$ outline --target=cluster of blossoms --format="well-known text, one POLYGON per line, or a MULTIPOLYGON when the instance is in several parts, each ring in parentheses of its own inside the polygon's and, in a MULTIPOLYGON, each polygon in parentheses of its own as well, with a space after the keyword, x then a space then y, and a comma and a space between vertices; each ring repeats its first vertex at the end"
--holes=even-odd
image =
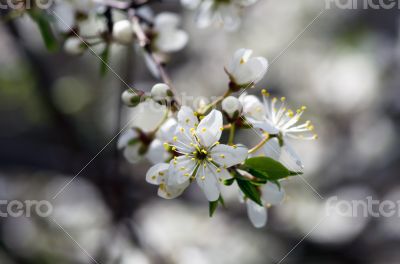
MULTIPOLYGON (((267 207, 281 203, 284 198, 284 191, 280 182, 288 177, 300 174, 303 166, 299 157, 290 145, 290 139, 315 139, 316 135, 312 133, 314 126, 308 121, 302 124, 298 124, 306 107, 294 111, 287 108, 285 98, 270 98, 268 91, 262 90, 263 100, 243 92, 238 97, 234 96, 235 92, 247 90, 263 78, 268 68, 268 61, 262 57, 252 57, 252 50, 240 49, 234 55, 225 70, 230 80, 226 94, 210 104, 193 109, 188 106, 181 106, 179 110, 169 112, 156 131, 145 133, 138 128, 133 128, 121 136, 118 145, 123 148, 125 157, 131 162, 135 163, 145 156, 153 165, 148 171, 146 177, 147 182, 158 186, 158 195, 166 199, 179 197, 192 182, 196 182, 210 203, 211 214, 219 203, 223 203, 222 186, 238 186, 241 200, 246 204, 250 221, 257 227, 263 227, 267 221, 267 207), (260 136, 260 143, 251 148, 235 140, 238 129, 245 129, 260 136), (287 152, 297 166, 294 172, 279 162, 282 152, 287 152), (226 131, 230 138, 224 143, 220 142, 222 134, 226 131)), ((167 84, 155 84, 149 97, 158 102, 170 102, 173 95, 167 84)), ((128 91, 122 95, 125 103, 127 95, 128 91)))
MULTIPOLYGON (((152 0, 133 0, 129 1, 107 0, 57 0, 49 10, 41 10, 35 7, 29 10, 22 5, 20 12, 26 12, 37 24, 47 47, 53 49, 57 44, 51 28, 56 27, 63 37, 64 51, 74 55, 81 55, 88 49, 95 53, 100 52, 102 71, 108 65, 109 49, 112 44, 127 46, 140 45, 146 64, 155 77, 161 79, 162 83, 155 84, 149 94, 132 88, 122 93, 122 100, 128 107, 136 107, 146 99, 165 106, 165 116, 153 131, 145 132, 139 127, 132 127, 119 138, 117 145, 129 162, 136 163, 145 158, 154 165, 146 173, 147 182, 158 186, 158 195, 166 199, 179 197, 191 183, 196 182, 209 202, 211 217, 219 204, 224 204, 222 186, 237 188, 241 201, 246 204, 249 218, 255 227, 263 227, 267 221, 267 207, 281 203, 284 199, 285 195, 281 182, 289 177, 302 174, 303 163, 289 142, 294 139, 308 140, 318 138, 313 132, 314 128, 310 121, 299 124, 306 107, 295 110, 288 108, 285 97, 272 98, 266 90, 262 90, 262 101, 255 95, 246 94, 265 76, 269 66, 267 59, 260 57, 252 57, 252 49, 238 49, 225 69, 229 80, 226 93, 215 101, 195 108, 180 104, 164 67, 171 54, 185 48, 189 39, 188 34, 180 28, 180 17, 173 13, 163 11, 155 16, 150 8, 152 0), (249 146, 238 140, 237 134, 238 130, 248 130, 261 138, 256 146, 249 146), (291 158, 296 167, 288 168, 280 162, 282 154, 291 158), (227 142, 220 142, 224 132, 229 136, 227 142), (48 19, 49 14, 53 16, 52 20, 48 19)), ((258 0, 181 0, 182 4, 191 9, 197 9, 196 22, 201 29, 217 23, 227 30, 237 29, 240 24, 240 13, 243 8, 255 4, 258 0)))

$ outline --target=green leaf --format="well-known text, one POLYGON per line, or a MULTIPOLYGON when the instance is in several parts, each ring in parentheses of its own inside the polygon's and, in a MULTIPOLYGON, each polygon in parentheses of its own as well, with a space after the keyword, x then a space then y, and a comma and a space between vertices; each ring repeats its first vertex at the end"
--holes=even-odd
POLYGON ((53 33, 51 26, 49 22, 49 19, 44 12, 32 11, 29 13, 31 17, 36 23, 38 27, 45 45, 48 50, 51 51, 56 51, 58 48, 58 43, 56 38, 53 33))
POLYGON ((230 186, 234 183, 235 179, 236 178, 230 178, 232 179, 228 179, 223 182, 224 185, 229 186, 230 186))
POLYGON ((101 60, 102 59, 100 67, 100 74, 101 76, 105 76, 106 75, 109 68, 108 66, 110 51, 110 46, 108 43, 107 45, 103 51, 100 55, 101 60))
POLYGON ((214 214, 217 208, 219 203, 224 207, 225 207, 225 203, 223 198, 222 195, 220 195, 218 200, 211 202, 209 202, 209 215, 211 218, 214 214))
POLYGON ((241 190, 245 195, 247 197, 255 202, 261 206, 263 206, 262 203, 260 196, 260 194, 258 190, 251 182, 236 178, 238 185, 241 190))
POLYGON ((294 176, 293 172, 292 172, 279 162, 271 158, 265 157, 257 157, 253 158, 245 160, 245 170, 252 174, 253 176, 264 179, 271 180, 277 180, 291 176, 294 176))

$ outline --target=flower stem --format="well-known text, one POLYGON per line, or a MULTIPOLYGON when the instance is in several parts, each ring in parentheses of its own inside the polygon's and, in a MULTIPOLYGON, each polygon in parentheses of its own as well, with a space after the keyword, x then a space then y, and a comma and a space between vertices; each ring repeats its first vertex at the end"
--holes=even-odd
POLYGON ((235 123, 232 123, 230 128, 230 132, 228 141, 228 145, 233 145, 234 143, 234 139, 235 135, 236 127, 235 123))
POLYGON ((262 147, 263 147, 265 143, 266 143, 270 140, 270 136, 268 135, 266 135, 266 137, 260 141, 257 145, 248 151, 249 154, 255 153, 257 151, 262 147))

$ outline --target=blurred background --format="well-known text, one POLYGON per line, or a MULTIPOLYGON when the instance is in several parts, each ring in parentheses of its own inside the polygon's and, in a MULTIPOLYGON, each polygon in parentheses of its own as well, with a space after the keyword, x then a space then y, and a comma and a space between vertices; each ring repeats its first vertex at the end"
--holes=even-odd
MULTIPOLYGON (((375 200, 400 200, 400 156, 398 135, 400 127, 400 21, 397 7, 390 10, 345 10, 333 7, 325 12, 304 31, 307 26, 326 6, 322 1, 262 0, 245 10, 241 30, 229 34, 217 28, 201 30, 194 25, 194 12, 181 9, 175 0, 156 5, 156 10, 167 10, 182 13, 182 26, 190 35, 189 45, 184 51, 173 55, 167 68, 178 91, 194 97, 220 95, 228 86, 223 67, 237 48, 252 48, 256 55, 268 58, 271 64, 268 74, 252 93, 258 94, 263 87, 278 96, 286 96, 293 107, 307 105, 306 119, 313 120, 320 140, 297 142, 296 147, 305 164, 304 180, 298 178, 285 182, 287 197, 285 203, 270 209, 267 228, 254 229, 247 218, 245 207, 238 202, 236 193, 226 192, 227 209, 220 209, 212 219, 208 218, 208 204, 196 186, 189 188, 181 198, 169 202, 156 196, 156 188, 145 183, 144 176, 149 165, 145 162, 135 165, 126 163, 116 149, 115 136, 131 117, 135 117, 133 124, 150 128, 158 113, 138 115, 120 104, 120 94, 125 87, 110 71, 106 77, 99 77, 99 59, 89 53, 74 58, 61 52, 48 53, 35 26, 26 16, 0 25, 0 200, 48 200, 54 205, 52 218, 29 217, 0 218, 0 263, 75 263, 124 264, 173 263, 182 264, 235 263, 330 263, 394 264, 400 262, 400 215, 379 218, 369 217, 348 218, 339 216, 324 218, 326 201, 333 195, 345 200, 364 200, 371 195, 375 200), (78 173, 76 179, 55 199, 51 198, 78 173)), ((133 49, 115 45, 112 49, 111 66, 125 80, 139 89, 148 91, 156 81, 148 72, 141 56, 133 49)), ((242 140, 257 139, 251 132, 242 132, 242 140)))

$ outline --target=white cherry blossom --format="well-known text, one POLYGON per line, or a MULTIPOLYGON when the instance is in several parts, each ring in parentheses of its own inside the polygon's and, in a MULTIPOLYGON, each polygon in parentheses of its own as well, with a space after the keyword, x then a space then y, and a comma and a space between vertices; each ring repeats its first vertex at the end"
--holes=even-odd
POLYGON ((297 124, 306 109, 305 105, 295 111, 287 108, 285 96, 279 99, 275 97, 271 99, 269 93, 263 89, 263 103, 262 103, 253 97, 247 99, 248 95, 244 95, 241 99, 244 103, 244 114, 247 120, 256 128, 267 134, 276 136, 270 139, 263 147, 265 155, 278 159, 279 159, 283 150, 300 168, 304 167, 298 155, 290 145, 290 140, 293 139, 312 140, 317 138, 316 134, 312 133, 314 127, 309 120, 299 125, 297 124))
POLYGON ((131 163, 135 163, 139 162, 142 158, 143 155, 140 154, 140 149, 142 145, 139 139, 139 134, 136 130, 132 129, 129 129, 121 135, 118 140, 117 145, 118 149, 123 149, 123 154, 126 160, 127 160, 131 163))
POLYGON ((173 185, 167 185, 167 178, 169 170, 169 163, 160 163, 151 167, 148 171, 146 175, 146 181, 151 184, 159 186, 158 193, 159 196, 166 199, 172 199, 177 197, 182 194, 185 189, 189 186, 190 182, 188 181, 181 184, 173 185))
POLYGON ((225 29, 229 31, 233 31, 237 29, 241 22, 241 10, 242 8, 253 4, 259 0, 256 0, 192 0, 181 0, 182 5, 190 9, 198 8, 196 16, 196 22, 199 28, 205 28, 210 26, 213 24, 221 25, 225 29))
POLYGON ((243 145, 236 145, 230 146, 221 144, 217 141, 221 138, 223 122, 221 111, 214 110, 206 116, 199 122, 197 117, 189 107, 183 106, 178 114, 178 127, 171 146, 177 155, 171 160, 170 164, 167 185, 174 186, 182 184, 195 179, 209 201, 215 201, 219 198, 220 192, 220 182, 231 177, 227 169, 228 168, 241 163, 246 159, 248 150, 243 145))
POLYGON ((155 37, 153 41, 153 45, 156 51, 164 53, 169 53, 178 51, 184 48, 188 41, 188 34, 184 31, 178 28, 180 23, 180 17, 174 13, 168 12, 162 12, 155 17, 154 22, 154 29, 155 37))
POLYGON ((242 109, 242 105, 238 98, 237 98, 233 96, 229 96, 223 100, 221 104, 222 110, 231 118, 232 118, 236 115, 238 115, 241 113, 242 109))
POLYGON ((118 43, 125 44, 129 44, 132 42, 133 38, 133 33, 132 24, 129 20, 125 19, 126 20, 121 20, 114 23, 113 28, 113 37, 118 43))
POLYGON ((226 69, 232 83, 236 84, 238 86, 249 86, 258 83, 265 75, 268 69, 269 65, 267 59, 263 57, 252 57, 253 51, 250 49, 238 49, 235 53, 226 69))
POLYGON ((245 202, 246 202, 247 212, 249 218, 252 223, 256 228, 260 228, 265 226, 268 220, 268 214, 267 207, 280 204, 284 200, 285 194, 284 190, 280 187, 274 183, 269 182, 261 187, 260 186, 261 195, 261 199, 264 206, 261 206, 250 199, 247 198, 245 202))

